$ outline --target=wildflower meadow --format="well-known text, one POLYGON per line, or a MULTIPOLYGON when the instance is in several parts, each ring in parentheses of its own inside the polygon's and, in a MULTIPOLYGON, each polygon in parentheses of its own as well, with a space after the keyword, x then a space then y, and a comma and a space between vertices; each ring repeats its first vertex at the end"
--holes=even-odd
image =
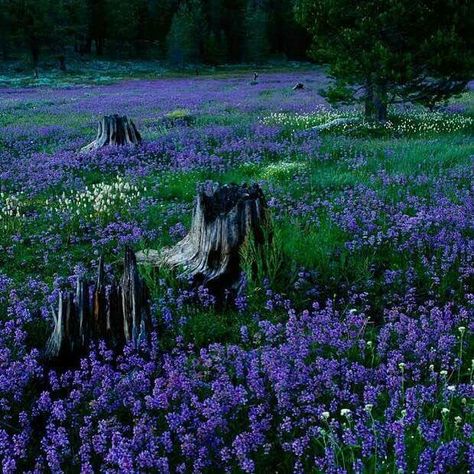
POLYGON ((0 460, 2 473, 331 473, 474 473, 474 342, 474 121, 472 88, 432 113, 417 106, 393 106, 384 124, 365 121, 357 105, 332 107, 319 92, 330 80, 320 68, 290 72, 262 72, 254 82, 250 73, 121 80, 102 85, 89 82, 0 88, 0 460), (150 291, 151 337, 138 348, 128 345, 117 355, 102 341, 95 341, 77 366, 59 369, 44 363, 43 353, 60 295, 74 287, 77 278, 94 278, 102 255, 108 284, 116 277, 126 247, 136 252, 173 246, 189 232, 197 188, 215 183, 258 183, 264 192, 273 232, 262 252, 249 240, 240 248, 243 288, 238 297, 219 308, 207 287, 192 285, 170 269, 143 264, 138 268, 150 291), (144 139, 139 146, 105 147, 84 154, 78 151, 94 139, 98 119, 113 113, 128 114, 144 139), (292 90, 297 81, 305 85, 301 90, 292 90))

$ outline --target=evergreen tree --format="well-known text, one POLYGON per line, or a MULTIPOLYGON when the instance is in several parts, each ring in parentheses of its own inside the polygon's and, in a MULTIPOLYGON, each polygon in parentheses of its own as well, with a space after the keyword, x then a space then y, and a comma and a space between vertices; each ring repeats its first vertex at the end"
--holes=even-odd
MULTIPOLYGON (((92 49, 92 43, 95 42, 96 53, 100 56, 104 54, 105 41, 107 34, 107 9, 106 0, 86 0, 88 23, 88 31, 83 51, 90 54, 92 49)), ((109 29, 111 29, 111 25, 109 25, 109 29)))
POLYGON ((245 56, 247 61, 258 63, 263 62, 268 56, 270 47, 268 37, 268 27, 269 19, 268 14, 261 0, 249 0, 247 5, 245 23, 245 56))
POLYGON ((13 22, 7 7, 7 0, 0 0, 0 54, 5 61, 8 57, 11 44, 11 36, 12 32, 11 29, 13 26, 13 22))
POLYGON ((203 42, 205 33, 204 20, 200 2, 197 0, 188 0, 182 3, 173 18, 167 42, 168 46, 168 58, 173 64, 182 66, 187 63, 195 63, 200 62, 202 58, 203 42))
POLYGON ((107 37, 114 42, 115 48, 107 48, 111 51, 119 54, 125 51, 125 44, 130 45, 138 42, 142 34, 143 25, 142 12, 144 5, 144 0, 106 0, 107 24, 108 24, 107 37))
POLYGON ((244 49, 245 45, 245 26, 246 0, 223 0, 222 7, 222 20, 221 18, 222 29, 225 33, 227 42, 229 59, 234 62, 242 61, 244 57, 245 53, 244 49))
POLYGON ((62 51, 66 42, 66 37, 68 32, 67 23, 67 18, 64 1, 46 0, 10 0, 7 4, 7 9, 8 15, 12 22, 11 33, 11 39, 27 48, 30 55, 34 71, 36 78, 40 74, 38 69, 40 56, 42 49, 47 46, 55 52, 62 51))
POLYGON ((225 63, 227 59, 227 43, 224 31, 221 31, 219 35, 216 35, 212 30, 207 37, 205 43, 205 54, 204 59, 207 64, 211 64, 216 65, 225 63))
POLYGON ((27 50, 36 70, 40 54, 54 55, 58 59, 61 68, 65 68, 67 55, 73 51, 82 55, 89 54, 137 57, 152 54, 156 57, 162 57, 167 53, 173 63, 182 65, 187 62, 203 61, 212 64, 243 61, 263 62, 270 54, 285 54, 290 57, 300 56, 307 46, 306 38, 301 36, 302 26, 296 26, 293 13, 294 0, 28 0, 0 0, 0 58, 14 57, 27 50))
POLYGON ((421 0, 361 0, 355 3, 347 0, 297 0, 297 17, 306 27, 312 36, 313 44, 310 53, 313 59, 330 64, 330 71, 339 81, 351 84, 363 84, 365 91, 365 110, 367 118, 382 121, 386 119, 388 104, 397 97, 429 104, 446 98, 463 89, 473 73, 473 49, 472 37, 474 13, 473 3, 467 0, 435 0, 428 2, 421 0))
POLYGON ((287 57, 297 58, 301 59, 305 58, 306 52, 309 45, 309 38, 307 33, 303 27, 297 22, 294 14, 295 0, 267 0, 268 4, 266 9, 269 17, 268 28, 268 36, 272 52, 283 54, 287 57))

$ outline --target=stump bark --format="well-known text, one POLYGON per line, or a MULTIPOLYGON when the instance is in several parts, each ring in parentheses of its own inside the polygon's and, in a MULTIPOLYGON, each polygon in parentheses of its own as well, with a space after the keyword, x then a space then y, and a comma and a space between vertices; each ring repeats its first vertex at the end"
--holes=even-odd
POLYGON ((124 345, 131 342, 135 348, 139 348, 142 343, 148 339, 151 327, 148 289, 139 275, 135 255, 130 249, 126 249, 124 261, 124 272, 119 284, 105 285, 104 278, 103 259, 100 260, 97 281, 93 283, 78 279, 75 292, 69 291, 60 293, 57 313, 53 309, 54 329, 47 343, 45 351, 45 359, 54 366, 70 366, 75 364, 87 351, 91 340, 104 340, 110 348, 117 351, 122 349, 124 345))
POLYGON ((96 139, 91 143, 81 149, 81 152, 87 152, 107 146, 137 145, 141 143, 141 136, 132 120, 130 120, 125 116, 116 115, 104 116, 100 122, 99 120, 96 139))
POLYGON ((148 263, 159 266, 164 265, 181 271, 181 276, 191 280, 195 286, 205 285, 220 303, 230 294, 238 295, 242 288, 242 275, 240 263, 240 249, 245 240, 252 235, 257 245, 263 243, 268 216, 266 202, 261 188, 255 184, 250 186, 230 184, 209 189, 201 187, 195 200, 191 228, 188 234, 173 247, 158 251, 145 251, 137 254, 138 263, 148 263))

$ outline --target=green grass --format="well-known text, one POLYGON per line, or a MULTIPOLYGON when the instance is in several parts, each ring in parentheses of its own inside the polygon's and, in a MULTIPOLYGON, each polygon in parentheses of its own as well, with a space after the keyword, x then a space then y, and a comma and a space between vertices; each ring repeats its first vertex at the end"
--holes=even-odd
MULTIPOLYGON (((252 78, 256 65, 248 64, 212 66, 200 65, 191 65, 184 68, 177 68, 173 67, 165 61, 157 60, 145 60, 141 61, 85 59, 79 60, 68 59, 66 63, 67 71, 63 72, 58 69, 55 57, 50 60, 46 58, 40 66, 38 79, 33 78, 33 71, 26 61, 19 60, 0 63, 0 86, 17 87, 69 87, 75 85, 103 85, 112 84, 122 80, 168 78, 193 76, 198 71, 200 77, 211 77, 215 79, 220 79, 242 75, 252 78)), ((284 72, 297 70, 302 72, 320 69, 309 63, 281 61, 272 61, 258 67, 259 73, 284 72)))
MULTIPOLYGON (((396 203, 402 193, 431 199, 433 183, 448 172, 465 169, 472 165, 474 150, 469 127, 454 131, 447 129, 433 136, 422 126, 419 133, 408 133, 401 136, 397 133, 387 133, 382 136, 365 132, 359 136, 339 130, 321 134, 321 147, 316 158, 299 154, 295 156, 265 155, 259 163, 240 164, 222 173, 205 170, 182 172, 160 172, 139 180, 139 185, 148 190, 142 196, 156 200, 144 216, 134 207, 125 211, 118 203, 101 224, 113 221, 114 213, 127 213, 139 220, 146 220, 150 228, 163 229, 154 240, 141 242, 139 248, 161 248, 175 243, 168 231, 169 226, 180 222, 189 228, 194 195, 199 184, 208 180, 224 183, 260 182, 267 196, 308 202, 327 199, 332 202, 360 184, 372 190, 387 203, 396 203), (379 175, 382 170, 390 177, 404 178, 407 185, 385 185, 379 175), (176 204, 184 205, 182 214, 168 213, 176 204), (415 183, 418 176, 427 176, 426 183, 415 183)), ((325 210, 319 206, 311 215, 285 216, 273 220, 273 239, 265 260, 251 270, 253 290, 250 305, 258 306, 265 296, 260 283, 268 275, 273 285, 284 293, 291 292, 298 270, 303 267, 315 272, 318 287, 325 289, 321 297, 330 297, 343 286, 355 285, 363 289, 369 282, 378 281, 386 268, 404 270, 414 263, 419 274, 418 286, 422 292, 428 292, 431 283, 424 273, 422 262, 410 262, 410 257, 394 252, 388 247, 349 253, 344 244, 351 238, 329 219, 325 210)), ((24 235, 56 231, 60 235, 62 254, 52 254, 49 261, 42 261, 42 243, 29 239, 16 243, 13 258, 2 259, 2 270, 19 282, 28 274, 40 274, 49 285, 57 275, 67 276, 74 264, 91 260, 89 242, 80 240, 84 230, 78 220, 71 220, 63 230, 60 217, 47 215, 46 199, 54 199, 63 191, 61 187, 47 191, 25 205, 27 211, 37 210, 41 217, 33 222, 13 220, 11 226, 0 238, 0 244, 7 245, 14 234, 20 232, 24 235), (71 236, 79 236, 79 241, 69 242, 71 236)), ((240 319, 234 326, 226 317, 211 322, 208 311, 191 317, 186 326, 186 337, 193 338, 205 345, 206 341, 237 338, 240 319)), ((197 130, 211 123, 235 126, 240 130, 259 119, 252 115, 230 110, 223 115, 201 114, 190 125, 197 130)), ((1 125, 31 123, 31 115, 22 107, 8 107, 0 116, 1 125)), ((281 139, 291 139, 294 132, 327 118, 324 114, 320 117, 291 118, 281 135, 281 139)), ((98 170, 77 174, 86 186, 113 182, 118 176, 98 170)), ((445 295, 452 289, 460 291, 455 270, 444 275, 439 291, 445 295)), ((54 122, 61 125, 61 117, 35 113, 35 125, 54 122)), ((83 117, 76 117, 66 125, 75 132, 84 136, 83 117)), ((104 247, 105 256, 113 263, 118 261, 111 244, 104 247)), ((469 187, 468 179, 461 176, 452 186, 469 187)), ((187 116, 187 110, 176 110, 171 117, 178 118, 187 116)), ((384 289, 375 283, 374 291, 382 301, 384 289)), ((52 151, 54 143, 41 143, 41 150, 52 151)), ((155 136, 168 132, 164 129, 152 129, 149 134, 155 136)), ((447 195, 455 199, 456 189, 445 188, 447 195)), ((463 97, 464 102, 469 103, 469 97, 463 97)))

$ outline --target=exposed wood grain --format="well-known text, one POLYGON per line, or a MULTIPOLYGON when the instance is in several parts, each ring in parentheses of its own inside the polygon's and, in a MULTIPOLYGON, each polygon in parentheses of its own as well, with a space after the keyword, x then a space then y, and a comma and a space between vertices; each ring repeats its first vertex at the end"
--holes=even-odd
POLYGON ((232 185, 217 186, 210 190, 203 187, 199 190, 194 207, 191 228, 188 234, 173 247, 160 251, 148 250, 137 254, 138 263, 147 263, 158 266, 164 265, 179 271, 182 277, 189 279, 196 285, 205 285, 220 300, 224 299, 226 293, 239 294, 242 284, 239 248, 252 233, 257 244, 263 242, 264 234, 263 229, 267 221, 267 208, 262 189, 256 184, 251 186, 230 184, 232 185))
POLYGON ((104 279, 104 264, 101 257, 99 264, 98 275, 96 282, 86 282, 82 279, 78 279, 75 293, 71 291, 61 292, 59 296, 58 311, 53 310, 54 328, 45 348, 45 357, 52 365, 63 366, 69 366, 74 364, 87 352, 91 340, 105 340, 109 347, 117 351, 121 350, 126 343, 131 343, 136 349, 148 339, 151 327, 151 319, 149 303, 149 293, 146 285, 139 275, 135 256, 132 250, 127 248, 125 252, 124 265, 124 272, 119 284, 106 285, 104 279))
POLYGON ((141 136, 132 120, 130 120, 125 116, 120 116, 116 114, 109 116, 104 116, 98 124, 98 129, 96 139, 91 143, 81 149, 81 152, 88 152, 107 146, 112 146, 135 145, 141 143, 141 136))

